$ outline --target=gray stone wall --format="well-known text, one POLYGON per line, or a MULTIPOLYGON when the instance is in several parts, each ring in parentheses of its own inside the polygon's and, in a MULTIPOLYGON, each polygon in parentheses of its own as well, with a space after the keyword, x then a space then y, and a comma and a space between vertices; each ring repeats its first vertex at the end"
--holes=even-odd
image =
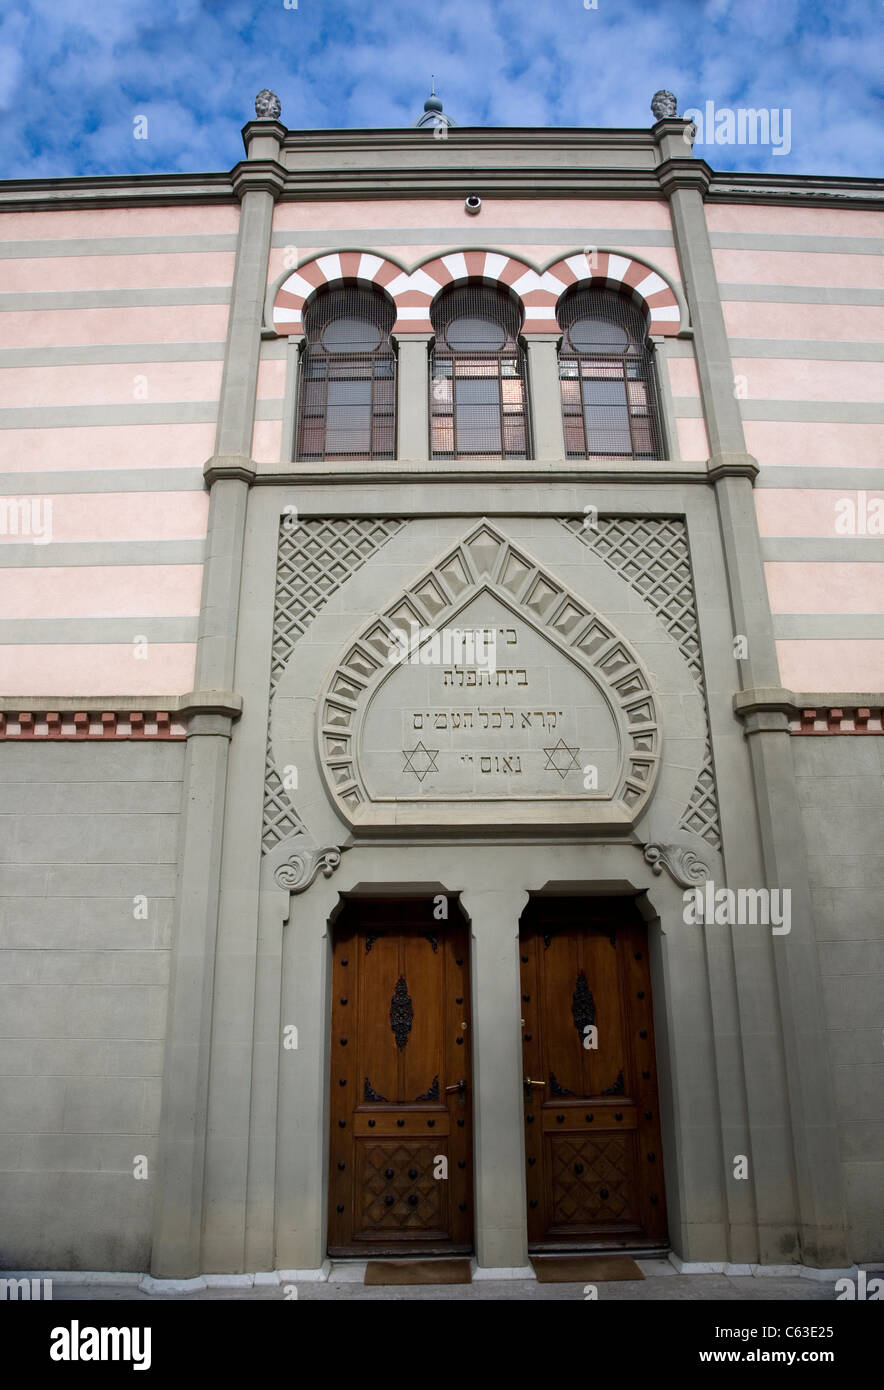
POLYGON ((801 816, 805 832, 826 1015, 820 1024, 827 1032, 835 1094, 851 1256, 856 1261, 880 1260, 884 1254, 884 1024, 881 1003, 884 993, 884 854, 880 838, 884 817, 884 740, 868 736, 808 736, 791 738, 801 816))
POLYGON ((8 742, 0 746, 0 1217, 0 1267, 140 1271, 149 1266, 178 826, 184 742, 8 742), (148 1178, 137 1181, 133 1168, 138 1154, 148 1159, 148 1178))

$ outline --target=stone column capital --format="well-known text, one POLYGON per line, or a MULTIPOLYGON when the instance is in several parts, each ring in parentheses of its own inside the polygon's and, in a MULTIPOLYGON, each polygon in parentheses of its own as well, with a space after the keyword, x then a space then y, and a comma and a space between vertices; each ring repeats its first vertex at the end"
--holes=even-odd
POLYGON ((557 349, 562 344, 562 331, 521 333, 519 339, 520 343, 527 352, 534 345, 546 345, 553 344, 557 349))
POLYGON ((403 331, 397 330, 391 333, 391 340, 395 343, 403 342, 410 343, 429 343, 435 340, 436 334, 431 331, 403 331))
POLYGON ((724 477, 743 477, 753 482, 761 470, 756 459, 748 453, 732 452, 720 452, 711 455, 707 462, 707 469, 709 481, 713 483, 724 477))
POLYGON ((258 118, 248 121, 241 132, 246 155, 249 159, 278 158, 283 143, 287 134, 287 128, 279 120, 258 118))
POLYGON ((657 177, 662 191, 668 199, 673 193, 681 189, 694 190, 704 197, 708 191, 714 173, 705 161, 688 156, 683 158, 669 157, 657 167, 657 177))
POLYGON ((235 195, 241 201, 248 192, 263 192, 270 193, 274 201, 278 199, 284 187, 286 174, 284 167, 272 158, 259 159, 242 161, 231 170, 231 179, 235 195))

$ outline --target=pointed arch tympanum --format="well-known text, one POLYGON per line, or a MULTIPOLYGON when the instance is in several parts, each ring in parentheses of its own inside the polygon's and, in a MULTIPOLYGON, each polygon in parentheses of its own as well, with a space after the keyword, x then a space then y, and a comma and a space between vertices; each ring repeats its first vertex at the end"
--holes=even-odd
POLYGON ((358 834, 424 829, 445 833, 532 828, 538 832, 627 832, 651 797, 659 766, 661 735, 659 712, 647 670, 627 640, 581 598, 485 518, 364 626, 335 664, 320 694, 317 726, 318 756, 333 805, 358 834))

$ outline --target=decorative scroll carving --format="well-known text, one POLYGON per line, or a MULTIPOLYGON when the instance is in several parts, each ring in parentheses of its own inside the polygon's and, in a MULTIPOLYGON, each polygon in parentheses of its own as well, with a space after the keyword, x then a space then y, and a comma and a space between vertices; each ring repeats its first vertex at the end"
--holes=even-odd
POLYGON ((384 1103, 388 1103, 387 1098, 375 1092, 371 1086, 369 1078, 365 1076, 364 1081, 364 1090, 363 1097, 365 1102, 384 1103))
POLYGON ((370 953, 375 942, 380 939, 385 935, 383 932, 375 932, 367 935, 365 941, 365 952, 366 954, 370 953))
POLYGON ((309 847, 291 854, 276 870, 274 875, 277 885, 294 893, 304 892, 312 883, 320 871, 328 879, 340 865, 342 851, 336 846, 328 846, 323 848, 309 847))
POLYGON ((554 1074, 550 1071, 549 1082, 550 1090, 552 1095, 560 1098, 574 1095, 575 1093, 562 1085, 558 1082, 554 1074))
POLYGON ((600 1094, 610 1096, 625 1094, 625 1089, 624 1075, 621 1069, 617 1078, 613 1085, 603 1090, 600 1094))
POLYGON ((424 1101, 431 1102, 439 1100, 440 1090, 440 1085, 439 1076, 435 1075, 429 1089, 416 1098, 416 1102, 424 1101))
POLYGON ((396 984, 391 1002, 389 1015, 391 1026, 398 1050, 402 1051, 407 1044, 413 1021, 413 1003, 408 993, 406 981, 404 976, 400 976, 396 984))
POLYGON ((581 970, 577 977, 571 1008, 574 1023, 579 1035, 583 1040, 585 1028, 595 1023, 596 1015, 596 1006, 585 973, 581 970))
POLYGON ((438 939, 436 935, 430 932, 421 933, 422 938, 430 944, 434 953, 438 953, 438 939))
POLYGON ((681 887, 690 887, 709 878, 710 871, 708 865, 699 859, 693 851, 680 846, 649 843, 644 847, 643 856, 656 875, 661 874, 664 866, 674 881, 681 887))

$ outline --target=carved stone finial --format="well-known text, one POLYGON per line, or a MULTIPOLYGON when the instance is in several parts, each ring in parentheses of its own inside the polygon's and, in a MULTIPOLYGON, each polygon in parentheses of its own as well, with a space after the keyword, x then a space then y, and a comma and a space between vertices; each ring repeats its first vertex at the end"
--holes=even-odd
POLYGON ((654 94, 651 103, 651 110, 657 120, 677 117, 677 100, 674 94, 667 90, 661 89, 654 94))
POLYGON ((263 89, 257 96, 255 100, 255 111, 258 119, 278 120, 281 113, 281 103, 279 97, 269 89, 263 89))

